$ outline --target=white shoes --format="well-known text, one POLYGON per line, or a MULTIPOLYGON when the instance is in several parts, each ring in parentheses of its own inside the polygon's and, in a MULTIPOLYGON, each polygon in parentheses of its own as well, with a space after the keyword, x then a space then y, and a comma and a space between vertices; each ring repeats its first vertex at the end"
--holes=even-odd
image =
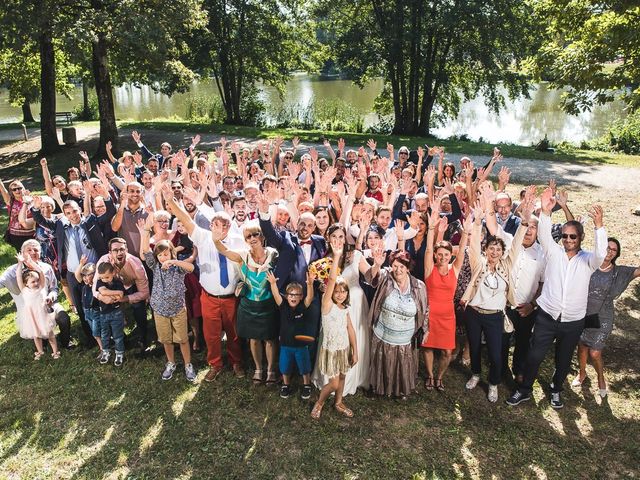
POLYGON ((571 387, 577 388, 575 387, 580 387, 586 378, 581 380, 580 377, 579 373, 573 380, 571 383, 571 387))
POLYGON ((602 399, 603 399, 607 396, 608 392, 608 389, 605 387, 604 389, 600 388, 599 390, 599 394, 602 399))
POLYGON ((465 386, 466 390, 471 390, 475 388, 478 384, 480 379, 480 375, 472 375, 472 376, 468 381, 465 386))
POLYGON ((487 397, 489 401, 493 403, 497 402, 498 398, 498 386, 496 385, 489 385, 488 395, 487 397))

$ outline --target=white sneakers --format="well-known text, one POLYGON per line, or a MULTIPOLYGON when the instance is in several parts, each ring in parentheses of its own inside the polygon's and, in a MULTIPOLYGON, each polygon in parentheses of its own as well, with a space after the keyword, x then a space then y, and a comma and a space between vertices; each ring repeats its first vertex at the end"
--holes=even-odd
POLYGON ((466 390, 471 390, 475 388, 478 384, 480 379, 480 375, 472 375, 472 376, 468 381, 465 386, 466 390))
POLYGON ((489 385, 488 393, 487 397, 489 401, 493 403, 497 402, 498 398, 498 386, 496 385, 489 385))

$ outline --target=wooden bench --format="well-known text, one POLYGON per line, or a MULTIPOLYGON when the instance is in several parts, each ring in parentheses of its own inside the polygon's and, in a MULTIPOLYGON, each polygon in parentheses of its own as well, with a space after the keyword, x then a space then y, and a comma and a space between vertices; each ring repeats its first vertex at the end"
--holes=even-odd
POLYGON ((56 123, 60 120, 64 122, 64 123, 68 125, 72 125, 72 112, 56 112, 56 123))

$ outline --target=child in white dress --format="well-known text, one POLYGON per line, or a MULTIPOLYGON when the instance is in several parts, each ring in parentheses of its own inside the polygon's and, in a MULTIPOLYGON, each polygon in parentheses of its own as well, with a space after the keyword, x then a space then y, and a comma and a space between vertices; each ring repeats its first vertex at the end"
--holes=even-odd
POLYGON ((42 270, 36 262, 29 262, 29 270, 25 269, 25 262, 23 256, 18 254, 17 281, 24 307, 19 317, 18 325, 20 336, 26 339, 33 339, 37 350, 34 356, 34 360, 39 360, 44 354, 42 339, 48 339, 52 349, 52 356, 55 360, 61 356, 58 349, 54 330, 56 325, 54 312, 49 312, 46 303, 46 281, 42 270))
POLYGON ((343 393, 345 381, 345 375, 358 360, 356 337, 349 314, 349 287, 347 283, 337 276, 343 245, 332 245, 332 250, 334 257, 327 284, 322 300, 322 343, 317 357, 318 368, 323 375, 329 377, 328 383, 321 389, 319 399, 315 404, 311 413, 312 418, 319 419, 325 402, 331 393, 335 392, 335 409, 347 417, 353 417, 353 413, 343 402, 343 393))

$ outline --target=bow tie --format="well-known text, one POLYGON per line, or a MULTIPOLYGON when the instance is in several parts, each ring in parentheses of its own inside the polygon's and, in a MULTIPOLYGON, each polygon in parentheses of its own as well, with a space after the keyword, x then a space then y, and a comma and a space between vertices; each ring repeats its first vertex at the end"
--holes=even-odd
POLYGON ((309 240, 299 241, 299 243, 301 246, 306 245, 310 245, 312 244, 312 240, 311 239, 307 239, 309 240))

